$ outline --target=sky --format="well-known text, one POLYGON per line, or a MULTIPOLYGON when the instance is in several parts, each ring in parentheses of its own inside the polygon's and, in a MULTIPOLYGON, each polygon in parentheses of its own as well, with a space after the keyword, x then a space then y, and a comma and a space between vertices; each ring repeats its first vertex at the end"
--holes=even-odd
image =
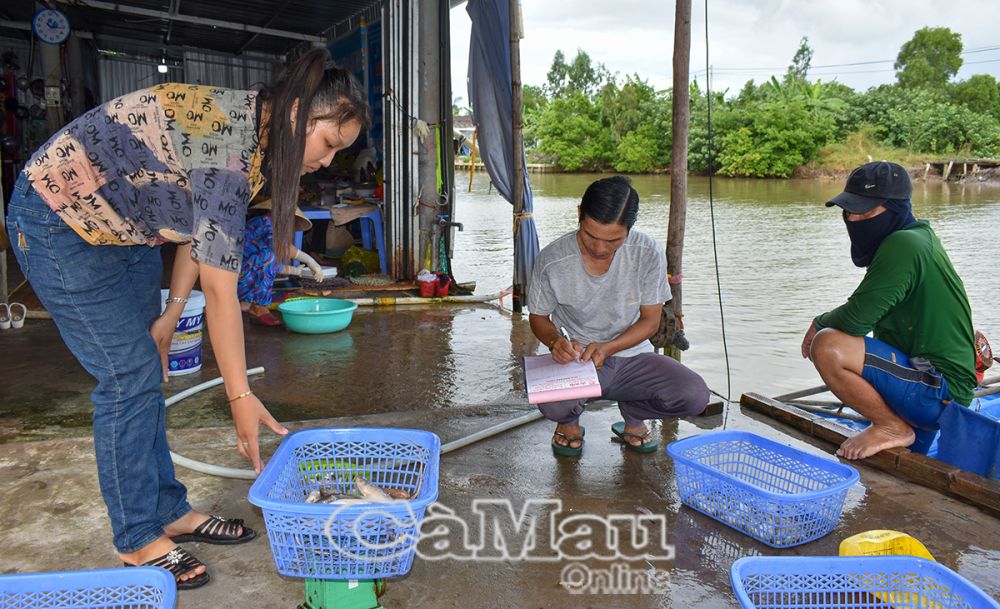
MULTIPOLYGON (((962 36, 964 65, 954 80, 963 80, 974 74, 990 74, 1000 79, 1000 36, 997 31, 999 0, 743 0, 709 0, 708 5, 708 40, 709 62, 706 62, 705 1, 692 0, 691 77, 704 85, 707 65, 712 65, 712 89, 735 95, 747 80, 765 81, 773 74, 783 74, 805 35, 814 52, 809 79, 835 80, 860 91, 895 80, 893 63, 902 45, 921 27, 947 27, 962 36)), ((658 89, 671 87, 674 2, 657 0, 521 0, 525 37, 521 42, 522 83, 542 86, 556 50, 562 50, 569 62, 581 49, 614 73, 637 74, 658 89)), ((471 23, 464 3, 451 11, 452 75, 454 95, 467 104, 466 81, 471 23)))

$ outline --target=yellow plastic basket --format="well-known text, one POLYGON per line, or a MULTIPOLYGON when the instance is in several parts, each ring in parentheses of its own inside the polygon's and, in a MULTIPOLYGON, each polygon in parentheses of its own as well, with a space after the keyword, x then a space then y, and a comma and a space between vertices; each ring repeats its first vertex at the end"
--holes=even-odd
MULTIPOLYGON (((892 530, 871 530, 847 538, 842 541, 839 548, 839 556, 871 556, 908 555, 935 561, 933 557, 922 543, 908 534, 892 530)), ((876 596, 881 600, 901 609, 905 607, 925 607, 929 609, 943 609, 942 605, 916 592, 877 592, 876 596)))

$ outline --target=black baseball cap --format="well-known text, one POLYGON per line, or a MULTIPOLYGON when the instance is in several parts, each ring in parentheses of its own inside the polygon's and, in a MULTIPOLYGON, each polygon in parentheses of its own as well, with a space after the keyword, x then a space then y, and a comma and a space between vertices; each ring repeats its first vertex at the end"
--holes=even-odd
POLYGON ((898 164, 885 161, 878 161, 865 164, 853 170, 848 178, 844 191, 826 203, 828 207, 836 205, 851 213, 866 213, 890 199, 910 199, 912 192, 912 183, 906 170, 898 164))

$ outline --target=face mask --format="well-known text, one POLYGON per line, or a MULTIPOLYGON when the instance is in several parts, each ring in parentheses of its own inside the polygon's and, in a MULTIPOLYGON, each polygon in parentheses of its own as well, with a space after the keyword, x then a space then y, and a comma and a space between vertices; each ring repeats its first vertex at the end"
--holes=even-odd
POLYGON ((909 200, 889 200, 884 205, 887 211, 866 220, 852 222, 847 220, 846 212, 844 215, 845 223, 851 242, 851 256, 855 265, 864 268, 870 265, 879 246, 887 236, 915 221, 909 200))

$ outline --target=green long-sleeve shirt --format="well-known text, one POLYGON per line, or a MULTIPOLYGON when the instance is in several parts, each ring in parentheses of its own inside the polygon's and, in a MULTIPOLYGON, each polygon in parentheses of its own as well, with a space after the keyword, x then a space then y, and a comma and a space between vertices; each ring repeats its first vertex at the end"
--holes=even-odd
POLYGON ((877 339, 889 344, 912 357, 926 358, 946 378, 952 399, 967 407, 971 402, 976 384, 971 311, 964 286, 939 240, 927 221, 917 221, 889 235, 878 248, 863 280, 845 304, 819 316, 814 321, 817 329, 832 327, 854 336, 865 336, 869 331, 877 339))

